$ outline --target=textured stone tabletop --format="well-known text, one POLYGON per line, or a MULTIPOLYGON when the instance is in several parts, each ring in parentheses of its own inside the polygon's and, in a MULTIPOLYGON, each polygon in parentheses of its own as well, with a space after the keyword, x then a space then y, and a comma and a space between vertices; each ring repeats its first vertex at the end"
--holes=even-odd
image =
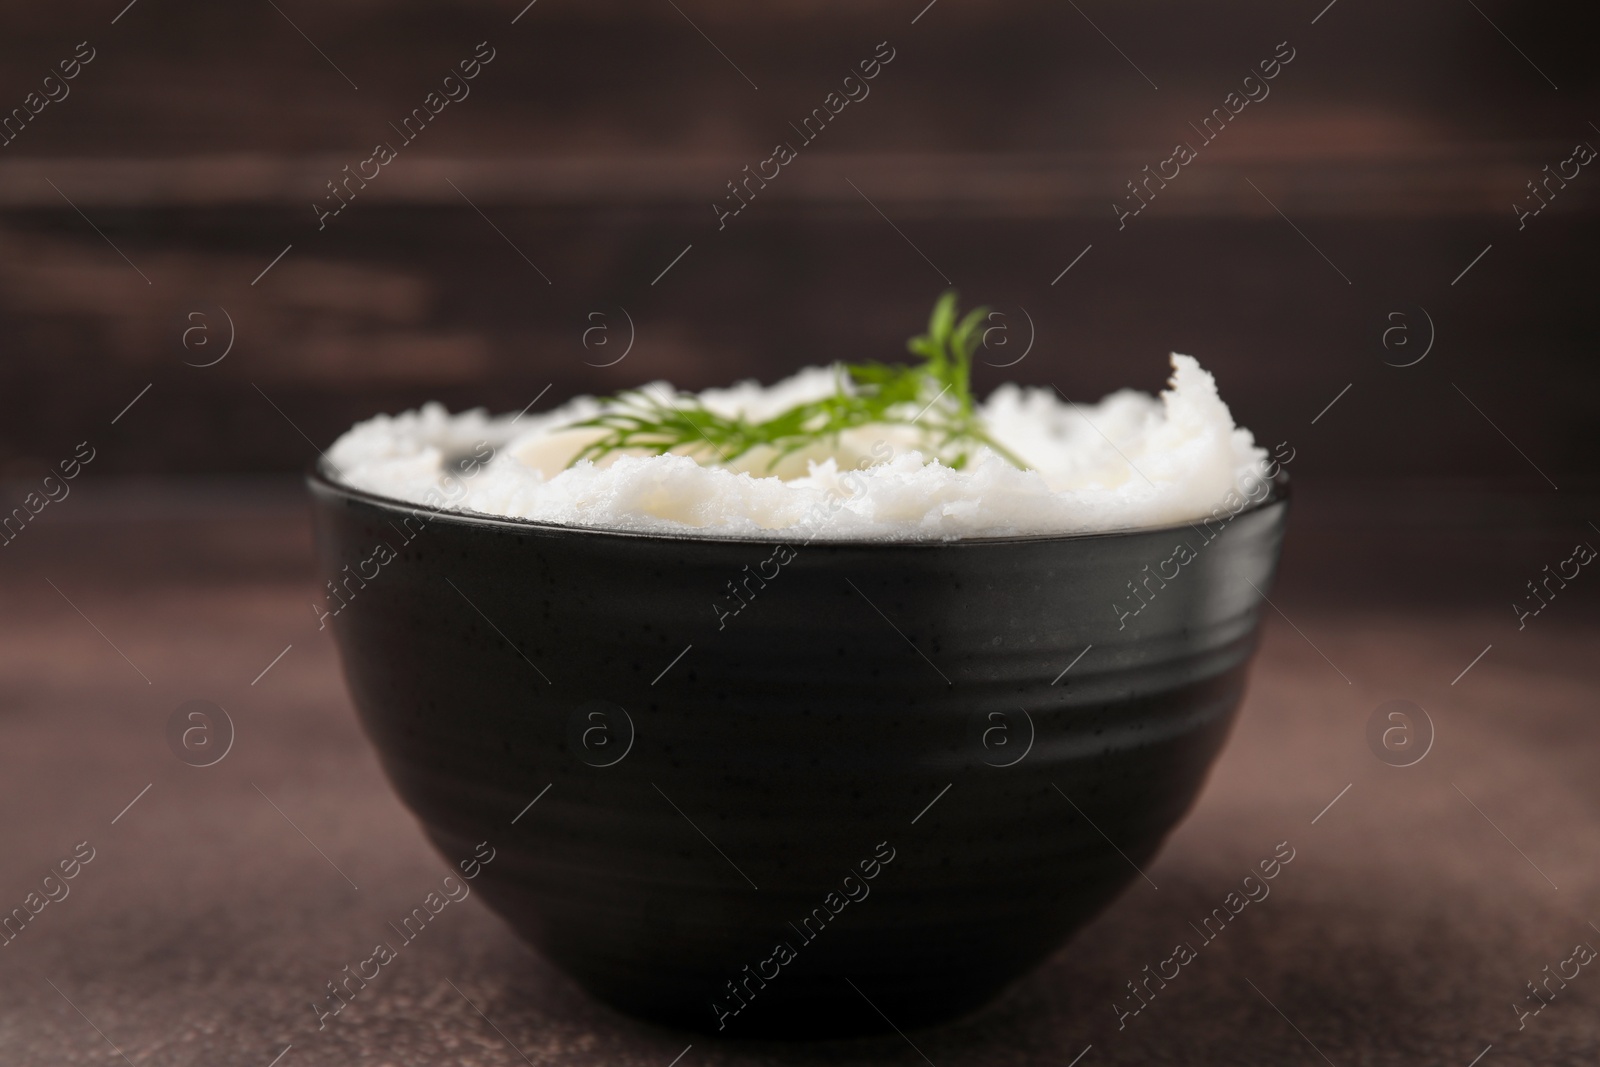
POLYGON ((520 943, 474 898, 450 905, 324 1030, 310 1005, 448 873, 388 788, 353 716, 331 642, 314 624, 307 513, 293 486, 215 483, 198 487, 84 491, 0 555, 0 811, 0 912, 37 905, 27 924, 8 927, 0 955, 0 1063, 173 1065, 452 1064, 1042 1064, 1593 1064, 1600 1056, 1600 975, 1574 946, 1600 943, 1600 722, 1595 717, 1600 580, 1584 574, 1520 631, 1509 605, 1525 582, 1568 555, 1581 524, 1462 496, 1442 502, 1300 486, 1284 569, 1238 726, 1197 805, 1146 873, 1063 951, 980 1015, 936 1029, 830 1044, 727 1043, 635 1022, 595 1003, 520 943), (168 747, 168 719, 188 699, 225 707, 237 736, 212 767, 185 766, 168 747), (1368 719, 1387 700, 1411 700, 1427 710, 1433 744, 1414 766, 1386 765, 1368 744, 1368 719), (1266 899, 1247 903, 1212 941, 1195 929, 1259 862, 1292 849, 1266 899), (1145 1001, 1128 991, 1187 942, 1195 954, 1145 1001), (45 883, 63 860, 74 878, 45 883))

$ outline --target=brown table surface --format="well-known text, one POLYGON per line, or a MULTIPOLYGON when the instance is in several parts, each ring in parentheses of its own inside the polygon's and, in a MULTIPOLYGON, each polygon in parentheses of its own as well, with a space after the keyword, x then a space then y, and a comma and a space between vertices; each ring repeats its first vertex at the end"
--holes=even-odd
POLYGON ((638 1023, 589 1000, 474 900, 452 908, 321 1033, 309 1002, 435 885, 445 869, 388 788, 351 712, 332 645, 313 625, 308 519, 296 487, 283 482, 83 486, 0 550, 0 914, 23 904, 53 865, 86 840, 95 857, 0 953, 0 1064, 251 1065, 324 1064, 622 1064, 691 1067, 708 1064, 1339 1064, 1594 1064, 1600 1055, 1600 967, 1586 966, 1518 1029, 1529 983, 1600 937, 1600 724, 1594 718, 1600 576, 1583 573, 1519 633, 1510 603, 1528 581, 1565 558, 1599 510, 1592 495, 1418 487, 1299 486, 1285 564, 1238 726, 1196 807, 1147 871, 1124 895, 1065 949, 977 1017, 904 1036, 821 1044, 727 1043, 638 1023), (1112 1006, 1145 966, 1163 960, 1282 841, 1296 850, 1265 901, 1250 905, 1122 1030, 1112 1006), (179 763, 164 738, 169 715, 185 699, 214 700, 232 715, 238 739, 222 762, 203 770, 179 763), (1367 747, 1366 721, 1382 701, 1418 701, 1437 729, 1432 750, 1414 767, 1388 767, 1367 747))

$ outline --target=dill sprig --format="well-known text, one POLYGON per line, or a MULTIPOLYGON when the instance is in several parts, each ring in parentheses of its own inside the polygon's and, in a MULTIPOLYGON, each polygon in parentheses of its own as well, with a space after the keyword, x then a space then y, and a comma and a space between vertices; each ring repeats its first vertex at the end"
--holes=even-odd
POLYGON ((978 328, 989 310, 980 306, 959 317, 956 292, 946 291, 935 304, 925 333, 907 341, 908 352, 923 358, 915 364, 869 362, 837 365, 835 391, 822 399, 800 403, 762 421, 710 411, 694 394, 666 395, 631 389, 609 400, 603 413, 567 428, 601 428, 608 431, 571 460, 598 459, 615 452, 640 450, 655 455, 675 450, 697 456, 709 454, 728 464, 761 447, 774 449, 768 470, 786 457, 820 441, 836 442, 843 431, 874 424, 914 427, 927 449, 955 469, 963 468, 977 447, 987 447, 1021 469, 1027 465, 992 438, 975 406, 970 383, 972 359, 982 340, 978 328))

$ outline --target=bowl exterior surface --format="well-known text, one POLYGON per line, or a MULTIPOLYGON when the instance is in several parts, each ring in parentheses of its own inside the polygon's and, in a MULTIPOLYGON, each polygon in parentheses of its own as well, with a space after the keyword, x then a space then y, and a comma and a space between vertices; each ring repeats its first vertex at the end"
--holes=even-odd
POLYGON ((1050 954, 1130 882, 1146 891, 1140 872, 1191 805, 1232 724, 1279 551, 1288 504, 1281 494, 1224 519, 1167 529, 1075 537, 909 544, 769 543, 647 537, 440 514, 344 489, 311 478, 327 615, 359 715, 397 792, 451 863, 492 852, 472 885, 515 930, 594 995, 636 1015, 720 1034, 813 1037, 931 1024, 976 1009, 1050 954))

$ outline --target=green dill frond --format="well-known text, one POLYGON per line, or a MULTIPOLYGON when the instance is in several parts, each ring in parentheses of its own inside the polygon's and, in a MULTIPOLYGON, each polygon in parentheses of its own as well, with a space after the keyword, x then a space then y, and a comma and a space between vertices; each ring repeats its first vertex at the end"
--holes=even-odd
POLYGON ((634 389, 610 399, 603 414, 567 427, 605 429, 606 433, 579 452, 572 462, 599 459, 615 452, 632 451, 660 454, 675 450, 700 458, 729 464, 761 447, 775 451, 769 469, 786 456, 822 441, 835 440, 844 431, 872 424, 913 426, 929 452, 946 458, 951 467, 962 468, 976 445, 987 447, 1022 469, 1027 465, 991 438, 976 409, 970 386, 972 359, 982 339, 979 329, 989 310, 980 306, 959 317, 956 292, 947 290, 936 302, 925 333, 907 341, 908 351, 923 361, 912 365, 872 362, 840 365, 835 392, 823 398, 801 403, 761 421, 715 413, 691 394, 670 395, 634 389))

